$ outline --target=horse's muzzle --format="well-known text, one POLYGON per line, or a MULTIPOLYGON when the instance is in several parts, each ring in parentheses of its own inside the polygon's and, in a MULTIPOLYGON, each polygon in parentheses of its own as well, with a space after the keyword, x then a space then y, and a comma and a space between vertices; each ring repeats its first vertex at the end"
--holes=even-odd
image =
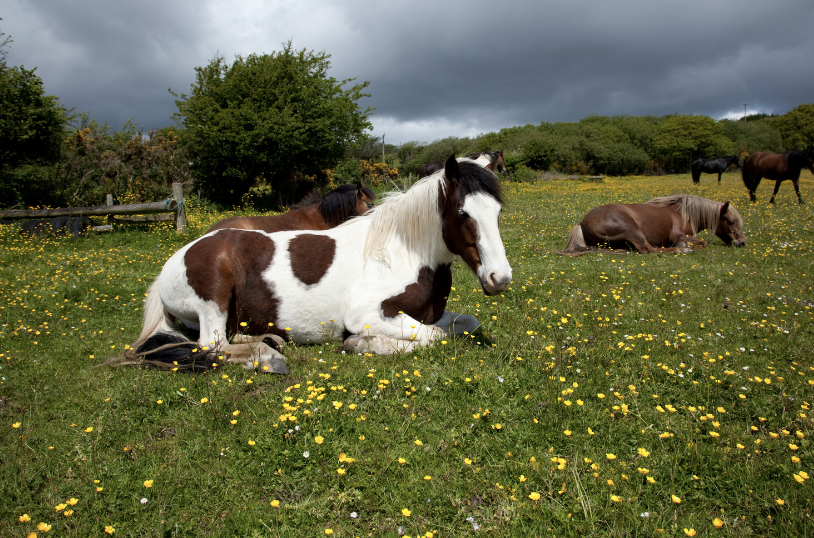
POLYGON ((479 278, 483 290, 486 296, 492 296, 506 290, 511 282, 512 278, 511 271, 507 274, 499 274, 495 272, 489 274, 488 279, 479 278))

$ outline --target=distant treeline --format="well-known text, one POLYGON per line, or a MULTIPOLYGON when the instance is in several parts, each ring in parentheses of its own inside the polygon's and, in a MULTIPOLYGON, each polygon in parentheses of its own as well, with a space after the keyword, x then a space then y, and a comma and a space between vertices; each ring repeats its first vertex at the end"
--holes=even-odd
MULTIPOLYGON (((537 172, 549 171, 570 175, 626 175, 684 173, 689 171, 692 161, 701 158, 714 158, 734 154, 744 156, 755 151, 780 152, 792 149, 814 149, 814 104, 805 104, 782 116, 755 115, 739 120, 715 120, 706 116, 685 115, 653 116, 589 116, 577 122, 559 122, 508 128, 471 138, 446 138, 427 144, 413 142, 385 147, 389 164, 397 166, 402 174, 410 173, 417 174, 422 164, 434 160, 442 160, 452 154, 460 156, 472 152, 490 150, 503 150, 507 170, 518 180, 537 178, 537 172)), ((381 160, 381 145, 377 138, 353 152, 355 157, 381 160)))

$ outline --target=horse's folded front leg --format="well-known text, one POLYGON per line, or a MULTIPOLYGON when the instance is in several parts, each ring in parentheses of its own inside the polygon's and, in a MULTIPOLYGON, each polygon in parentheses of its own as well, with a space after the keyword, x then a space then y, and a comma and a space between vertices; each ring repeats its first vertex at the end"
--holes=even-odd
POLYGON ((289 374, 290 372, 286 364, 284 356, 263 342, 257 343, 229 344, 222 346, 222 350, 229 355, 227 361, 241 364, 245 369, 250 370, 256 367, 263 373, 289 374))
POLYGON ((693 236, 686 236, 683 240, 689 247, 694 249, 697 248, 705 248, 708 246, 708 242, 705 240, 697 238, 693 236))
POLYGON ((407 324, 378 324, 345 339, 344 346, 346 350, 357 352, 365 352, 385 355, 407 351, 413 351, 416 347, 429 345, 434 341, 444 337, 448 334, 441 328, 433 325, 425 325, 406 316, 401 321, 407 324))
POLYGON ((366 335, 353 335, 345 339, 343 346, 347 351, 362 353, 371 353, 379 355, 388 355, 403 352, 411 352, 421 345, 415 340, 405 340, 386 336, 366 335))

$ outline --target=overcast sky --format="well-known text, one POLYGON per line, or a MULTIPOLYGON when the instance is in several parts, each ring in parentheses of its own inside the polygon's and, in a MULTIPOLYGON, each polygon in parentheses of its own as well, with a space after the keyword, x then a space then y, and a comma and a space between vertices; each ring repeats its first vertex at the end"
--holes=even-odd
POLYGON ((218 53, 227 57, 274 52, 290 39, 295 47, 332 54, 330 76, 371 81, 363 107, 374 106, 372 134, 395 144, 413 140, 428 142, 449 136, 471 136, 511 126, 559 121, 576 121, 588 115, 706 114, 715 118, 742 117, 745 102, 749 112, 781 113, 814 100, 814 3, 810 0, 718 0, 512 1, 491 2, 434 0, 386 1, 343 0, 217 1, 4 0, 0 13, 0 30, 12 38, 7 63, 37 69, 48 92, 78 112, 92 110, 92 116, 118 129, 129 117, 147 130, 171 125, 176 106, 167 88, 186 93, 194 79, 194 67, 204 65, 218 53))

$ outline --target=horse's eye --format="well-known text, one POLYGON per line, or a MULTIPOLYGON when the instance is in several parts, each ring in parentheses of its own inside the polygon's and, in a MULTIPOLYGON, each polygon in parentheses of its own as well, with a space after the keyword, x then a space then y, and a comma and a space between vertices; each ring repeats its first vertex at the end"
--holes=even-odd
POLYGON ((463 208, 459 208, 458 211, 459 215, 465 218, 468 218, 469 216, 469 215, 463 208))
POLYGON ((372 203, 367 203, 367 207, 368 209, 372 209, 374 206, 374 204, 372 203))

